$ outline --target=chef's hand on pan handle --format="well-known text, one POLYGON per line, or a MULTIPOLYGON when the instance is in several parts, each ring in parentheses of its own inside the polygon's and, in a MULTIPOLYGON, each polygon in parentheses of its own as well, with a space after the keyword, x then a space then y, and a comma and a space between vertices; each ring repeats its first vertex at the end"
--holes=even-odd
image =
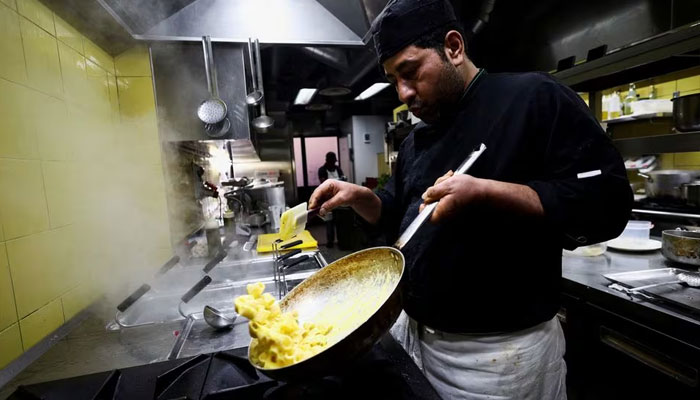
POLYGON ((453 175, 452 171, 437 179, 434 185, 428 188, 422 196, 424 203, 420 208, 421 211, 426 205, 439 200, 438 204, 430 219, 431 222, 437 222, 448 219, 456 214, 462 209, 474 205, 488 203, 489 207, 500 208, 515 214, 541 216, 544 212, 540 199, 536 192, 530 186, 477 178, 466 174, 462 175, 453 175))
POLYGON ((368 222, 372 224, 377 223, 381 214, 381 201, 378 196, 368 188, 350 183, 332 179, 328 179, 321 184, 313 193, 309 201, 309 209, 320 208, 319 214, 323 216, 338 206, 350 206, 363 218, 368 222))

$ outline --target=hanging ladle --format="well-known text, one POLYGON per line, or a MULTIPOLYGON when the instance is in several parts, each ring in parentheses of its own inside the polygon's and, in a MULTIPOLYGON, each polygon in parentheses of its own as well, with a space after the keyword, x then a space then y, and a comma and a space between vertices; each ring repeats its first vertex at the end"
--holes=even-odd
MULTIPOLYGON (((261 115, 256 118, 252 121, 254 128, 260 131, 264 131, 273 126, 274 124, 274 119, 266 115, 265 103, 265 99, 261 98, 260 105, 261 115)), ((264 93, 264 89, 263 82, 261 62, 260 47, 258 39, 255 39, 255 53, 257 61, 256 66, 258 85, 259 90, 264 93)))
POLYGON ((263 92, 259 90, 257 82, 255 64, 253 50, 252 40, 250 37, 248 40, 248 48, 250 64, 251 78, 252 76, 253 91, 246 96, 246 103, 250 105, 258 105, 263 98, 263 92))
POLYGON ((226 119, 227 111, 226 103, 219 97, 216 71, 213 59, 213 55, 210 37, 204 35, 203 42, 204 58, 207 82, 210 97, 202 102, 198 108, 197 114, 201 121, 205 123, 205 127, 208 132, 218 132, 221 128, 220 124, 226 119))

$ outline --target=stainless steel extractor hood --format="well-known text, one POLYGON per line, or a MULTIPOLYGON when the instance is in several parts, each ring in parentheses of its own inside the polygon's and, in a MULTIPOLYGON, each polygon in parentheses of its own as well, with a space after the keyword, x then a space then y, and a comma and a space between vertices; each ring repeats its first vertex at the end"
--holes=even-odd
POLYGON ((314 0, 198 0, 183 8, 143 33, 134 34, 135 38, 145 40, 176 40, 181 41, 198 40, 203 35, 210 35, 213 41, 246 42, 248 37, 257 37, 262 43, 319 45, 363 46, 362 38, 323 6, 314 0))

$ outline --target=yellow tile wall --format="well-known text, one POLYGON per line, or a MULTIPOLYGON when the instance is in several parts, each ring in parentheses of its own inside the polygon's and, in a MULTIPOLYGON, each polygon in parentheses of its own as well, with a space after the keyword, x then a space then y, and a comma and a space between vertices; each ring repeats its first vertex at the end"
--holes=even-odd
POLYGON ((156 268, 171 255, 167 215, 148 49, 139 46, 113 58, 37 0, 0 0, 0 160, 0 369, 5 366, 104 294, 107 283, 115 284, 111 268, 119 268, 119 276, 139 275, 135 268, 156 268), (130 245, 139 252, 124 252, 130 245))
POLYGON ((23 347, 25 351, 33 346, 46 336, 59 327, 65 322, 63 314, 61 299, 57 299, 42 307, 20 321, 20 329, 23 342, 23 347))
POLYGON ((0 369, 4 368, 9 363, 17 357, 22 354, 23 350, 20 332, 19 325, 16 323, 0 332, 0 369))

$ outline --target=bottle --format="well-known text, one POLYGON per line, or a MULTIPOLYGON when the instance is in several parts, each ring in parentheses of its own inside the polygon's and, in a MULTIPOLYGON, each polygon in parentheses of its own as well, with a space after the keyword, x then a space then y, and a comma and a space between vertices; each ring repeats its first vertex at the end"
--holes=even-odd
POLYGON ((603 95, 601 100, 602 106, 602 114, 601 116, 603 121, 609 119, 610 103, 610 97, 612 96, 607 95, 603 95))
POLYGON ((610 119, 619 118, 621 115, 621 104, 619 92, 617 90, 614 91, 609 100, 609 109, 608 114, 610 119))
POLYGON ((651 85, 650 90, 649 99, 657 99, 657 90, 654 85, 651 85))
POLYGON ((630 115, 633 113, 632 110, 632 103, 636 101, 637 99, 636 88, 634 83, 630 83, 628 93, 624 100, 623 110, 623 114, 626 115, 630 115))

